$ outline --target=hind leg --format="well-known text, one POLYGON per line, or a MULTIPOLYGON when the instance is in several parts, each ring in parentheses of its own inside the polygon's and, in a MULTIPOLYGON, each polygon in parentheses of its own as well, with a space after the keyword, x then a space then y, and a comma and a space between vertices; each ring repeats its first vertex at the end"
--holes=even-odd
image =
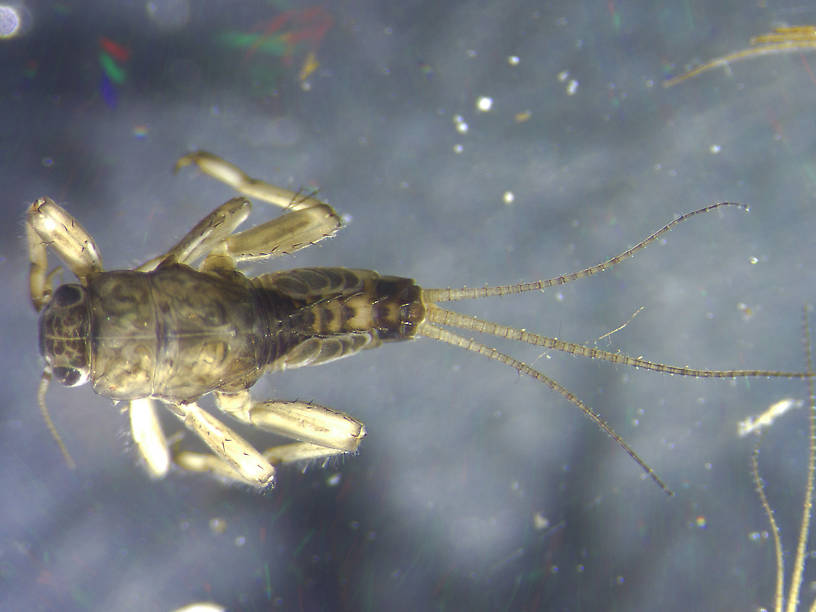
POLYGON ((275 468, 247 441, 219 420, 193 402, 185 404, 174 404, 169 406, 173 413, 211 449, 212 455, 182 452, 174 454, 173 460, 181 467, 193 471, 208 471, 259 488, 266 488, 274 485, 275 468))
MULTIPOLYGON (((246 424, 293 439, 297 442, 272 447, 263 452, 264 459, 273 465, 318 459, 324 459, 343 454, 355 452, 366 433, 364 424, 357 419, 322 406, 305 402, 287 402, 279 401, 253 402, 248 391, 233 394, 216 393, 216 403, 221 410, 246 424)), ((176 451, 173 456, 174 462, 183 468, 191 471, 210 472, 229 479, 252 484, 245 476, 237 471, 220 456, 183 451, 176 451)))
POLYGON ((251 203, 244 197, 232 198, 204 218, 167 252, 150 260, 136 269, 148 272, 160 265, 175 262, 190 265, 202 257, 206 258, 199 269, 220 274, 233 272, 236 262, 264 259, 297 251, 335 234, 343 223, 332 207, 314 197, 296 193, 247 176, 239 168, 210 153, 196 152, 184 156, 176 163, 176 169, 194 163, 205 173, 233 187, 240 192, 287 209, 287 213, 280 217, 238 233, 233 232, 250 215, 251 203))

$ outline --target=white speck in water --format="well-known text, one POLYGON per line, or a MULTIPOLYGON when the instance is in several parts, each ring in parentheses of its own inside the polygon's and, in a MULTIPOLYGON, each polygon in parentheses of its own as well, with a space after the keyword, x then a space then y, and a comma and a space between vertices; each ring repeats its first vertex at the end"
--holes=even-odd
POLYGON ((337 486, 341 481, 341 475, 340 473, 336 473, 331 475, 326 479, 327 486, 337 486))
POLYGON ((544 516, 541 512, 536 512, 533 517, 533 524, 535 529, 538 530, 546 529, 550 526, 550 522, 548 518, 544 516))
POLYGON ((468 125, 462 116, 457 114, 458 115, 454 115, 453 120, 454 123, 458 132, 463 134, 468 132, 468 125))
POLYGON ((485 96, 479 96, 476 101, 476 109, 481 112, 487 112, 491 110, 493 102, 492 98, 485 96))

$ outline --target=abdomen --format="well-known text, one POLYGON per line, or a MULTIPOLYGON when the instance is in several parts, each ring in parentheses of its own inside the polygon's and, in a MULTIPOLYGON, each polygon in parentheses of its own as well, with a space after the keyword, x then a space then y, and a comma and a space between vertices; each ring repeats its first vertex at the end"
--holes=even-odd
POLYGON ((421 301, 421 290, 412 279, 380 275, 373 271, 342 268, 301 268, 256 277, 251 281, 258 296, 259 309, 267 319, 270 331, 270 351, 267 357, 268 369, 272 371, 324 363, 348 356, 366 348, 372 348, 384 341, 406 340, 414 337, 418 323, 424 318, 424 308, 421 301))

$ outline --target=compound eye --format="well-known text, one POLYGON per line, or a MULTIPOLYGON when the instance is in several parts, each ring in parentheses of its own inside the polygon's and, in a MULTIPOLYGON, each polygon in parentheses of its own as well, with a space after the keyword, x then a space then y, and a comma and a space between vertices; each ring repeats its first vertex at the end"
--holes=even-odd
POLYGON ((66 285, 62 285, 56 289, 53 297, 53 301, 56 306, 63 307, 68 307, 80 302, 83 296, 81 291, 77 285, 70 284, 66 285))
POLYGON ((87 382, 87 375, 77 368, 57 366, 53 368, 53 375, 60 384, 69 387, 77 386, 87 382))

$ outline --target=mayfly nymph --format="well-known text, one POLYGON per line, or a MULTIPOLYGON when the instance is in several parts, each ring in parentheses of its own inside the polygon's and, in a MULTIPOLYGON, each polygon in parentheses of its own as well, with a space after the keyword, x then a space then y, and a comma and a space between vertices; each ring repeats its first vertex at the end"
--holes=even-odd
POLYGON ((164 477, 171 464, 264 488, 273 485, 276 465, 355 452, 366 433, 364 423, 351 416, 314 403, 297 401, 252 401, 249 390, 264 373, 326 363, 387 342, 426 336, 493 358, 541 382, 568 399, 618 443, 664 491, 670 492, 656 474, 606 422, 565 387, 519 360, 451 331, 450 327, 497 336, 581 356, 671 374, 698 377, 808 377, 805 373, 746 370, 713 371, 666 365, 547 337, 440 308, 437 303, 535 291, 590 276, 608 269, 647 246, 685 219, 724 207, 748 208, 740 204, 718 203, 678 217, 640 243, 598 265, 547 280, 494 287, 425 290, 407 278, 380 275, 372 271, 334 267, 294 269, 249 277, 237 270, 236 263, 296 252, 336 233, 342 222, 332 207, 313 196, 295 193, 246 176, 239 168, 207 152, 183 155, 175 169, 191 164, 243 194, 282 207, 284 215, 241 232, 234 231, 248 217, 252 204, 244 197, 233 198, 210 213, 167 252, 132 270, 104 271, 95 241, 70 214, 49 198, 40 198, 28 208, 26 222, 32 303, 39 314, 40 351, 46 363, 37 398, 46 417, 45 395, 51 377, 70 387, 90 382, 96 393, 127 403, 133 440, 151 476, 164 477), (241 422, 294 440, 261 452, 195 402, 212 392, 217 408, 241 422), (161 402, 208 446, 212 454, 170 449, 159 422, 155 401, 161 402), (49 246, 79 280, 52 290, 54 271, 48 272, 47 250, 49 246))

